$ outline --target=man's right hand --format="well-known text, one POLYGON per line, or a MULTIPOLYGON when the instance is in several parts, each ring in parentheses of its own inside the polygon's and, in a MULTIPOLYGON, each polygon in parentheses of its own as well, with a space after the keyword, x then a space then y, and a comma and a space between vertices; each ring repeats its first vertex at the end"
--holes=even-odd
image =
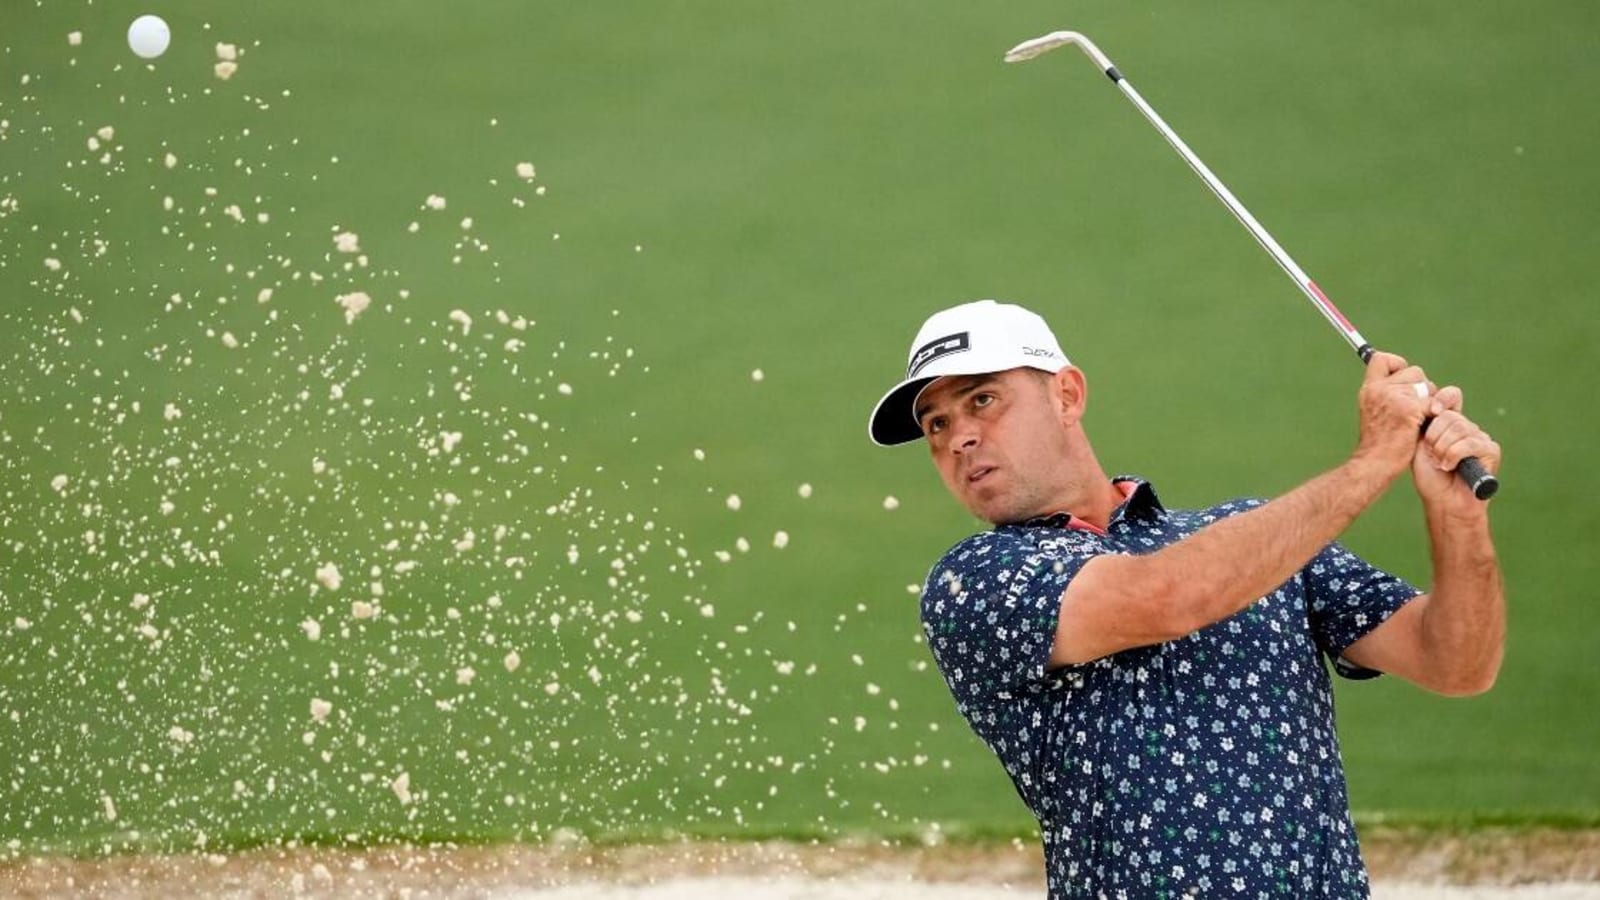
POLYGON ((1420 367, 1408 365, 1405 359, 1395 354, 1374 352, 1368 362, 1358 397, 1360 424, 1360 437, 1352 458, 1371 462, 1388 483, 1405 471, 1412 462, 1435 388, 1420 367), (1423 385, 1427 393, 1423 394, 1417 385, 1423 385))

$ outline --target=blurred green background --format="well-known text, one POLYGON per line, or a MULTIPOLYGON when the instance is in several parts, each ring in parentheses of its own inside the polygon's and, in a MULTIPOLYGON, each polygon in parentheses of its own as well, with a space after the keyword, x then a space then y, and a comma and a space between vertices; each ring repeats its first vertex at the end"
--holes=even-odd
MULTIPOLYGON (((1441 700, 1394 680, 1340 687, 1341 735, 1357 813, 1426 820, 1592 821, 1600 805, 1594 604, 1596 336, 1587 267, 1600 249, 1600 9, 1589 3, 917 3, 87 4, 10 4, 0 42, 0 831, 11 852, 323 840, 546 838, 567 828, 593 835, 1017 833, 1032 823, 999 768, 960 720, 920 641, 912 584, 975 523, 944 494, 920 446, 880 451, 865 440, 865 418, 926 313, 969 298, 999 296, 1044 312, 1093 387, 1089 430, 1107 467, 1152 478, 1169 507, 1279 492, 1339 460, 1353 440, 1354 357, 1134 110, 1073 53, 1010 68, 999 57, 1013 43, 1059 27, 1086 31, 1371 338, 1455 384, 1508 454, 1494 520, 1512 606, 1508 657, 1497 689, 1472 701, 1441 700), (148 10, 172 23, 173 47, 150 66, 127 51, 126 24, 148 10), (214 74, 219 41, 242 51, 231 79, 214 74), (334 299, 358 290, 373 304, 350 323, 334 299)), ((1400 487, 1356 524, 1346 542, 1378 564, 1425 583, 1428 559, 1415 497, 1400 487)))

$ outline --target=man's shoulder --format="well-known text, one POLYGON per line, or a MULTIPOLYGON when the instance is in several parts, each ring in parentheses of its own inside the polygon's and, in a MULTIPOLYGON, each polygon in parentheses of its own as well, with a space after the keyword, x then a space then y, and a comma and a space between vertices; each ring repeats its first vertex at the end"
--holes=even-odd
POLYGON ((1067 554, 1077 552, 1099 552, 1103 549, 1099 536, 1089 531, 1065 528, 1018 525, 1002 525, 990 530, 973 534, 956 543, 943 554, 937 567, 964 566, 980 564, 1021 554, 1067 554))
POLYGON ((1196 519, 1202 525, 1222 519, 1260 507, 1270 502, 1269 498, 1254 497, 1233 498, 1204 508, 1172 511, 1174 516, 1189 517, 1196 519))
POLYGON ((997 528, 972 534, 962 539, 945 551, 940 558, 940 564, 951 563, 976 557, 985 557, 995 553, 1022 549, 1029 545, 1025 536, 1011 531, 997 528))
POLYGON ((1096 534, 1071 529, 1006 525, 968 536, 950 548, 929 571, 925 584, 924 597, 932 596, 937 585, 1005 585, 1019 573, 1053 563, 1058 570, 1089 557, 1110 551, 1096 534))

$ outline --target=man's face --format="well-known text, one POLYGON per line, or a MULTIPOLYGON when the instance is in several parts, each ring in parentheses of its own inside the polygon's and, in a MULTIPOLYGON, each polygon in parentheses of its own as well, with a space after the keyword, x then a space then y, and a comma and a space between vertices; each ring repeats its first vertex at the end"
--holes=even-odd
POLYGON ((995 374, 945 377, 933 383, 918 399, 915 411, 939 473, 950 493, 974 514, 994 524, 1015 522, 1053 511, 1068 491, 1065 470, 1070 430, 1056 377, 1037 370, 1018 368, 995 374))

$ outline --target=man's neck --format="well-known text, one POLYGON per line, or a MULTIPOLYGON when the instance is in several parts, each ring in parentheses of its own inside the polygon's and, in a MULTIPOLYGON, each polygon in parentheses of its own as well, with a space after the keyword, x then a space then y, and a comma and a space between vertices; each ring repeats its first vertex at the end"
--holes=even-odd
POLYGON ((1121 488, 1102 473, 1095 482, 1083 485, 1084 489, 1075 501, 1075 505, 1068 509, 1073 515, 1103 530, 1108 529, 1111 517, 1117 508, 1126 500, 1126 496, 1121 488))
POLYGON ((1074 427, 1065 463, 1067 472, 1073 473, 1071 482, 1066 485, 1064 500, 1067 504, 1063 510, 1101 530, 1107 530, 1112 514, 1126 500, 1122 489, 1113 483, 1100 463, 1080 425, 1074 427))

